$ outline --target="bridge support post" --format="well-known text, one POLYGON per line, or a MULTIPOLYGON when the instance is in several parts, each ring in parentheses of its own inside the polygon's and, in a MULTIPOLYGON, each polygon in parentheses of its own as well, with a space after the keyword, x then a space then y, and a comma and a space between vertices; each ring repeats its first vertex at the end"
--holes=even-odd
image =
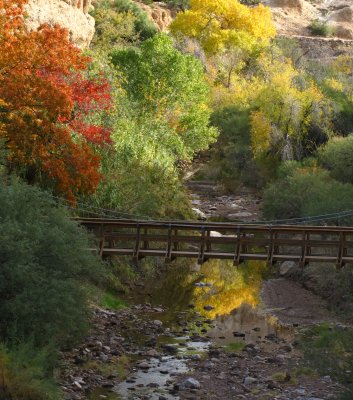
POLYGON ((206 231, 205 227, 202 227, 201 235, 201 239, 199 251, 198 260, 198 264, 201 265, 205 262, 205 253, 206 235, 206 231))
POLYGON ((347 248, 345 243, 346 241, 346 237, 344 232, 341 232, 340 235, 340 242, 338 252, 338 254, 336 266, 337 269, 341 269, 345 265, 345 261, 344 263, 343 258, 344 257, 347 255, 347 248))
POLYGON ((241 258, 242 244, 242 236, 243 234, 240 227, 238 227, 237 230, 236 239, 237 237, 236 244, 236 245, 234 257, 234 264, 235 266, 239 266, 243 261, 241 258))
POLYGON ((273 258, 273 257, 275 250, 274 239, 276 238, 276 234, 273 233, 272 227, 269 227, 269 236, 270 242, 268 248, 267 265, 268 267, 272 267, 274 263, 273 258))
POLYGON ((139 224, 137 224, 137 230, 136 241, 133 255, 133 259, 136 264, 139 260, 139 256, 141 237, 141 228, 139 224))
POLYGON ((168 239, 166 252, 165 261, 168 262, 172 261, 172 255, 171 257, 172 247, 172 229, 171 224, 169 224, 168 233, 168 239))

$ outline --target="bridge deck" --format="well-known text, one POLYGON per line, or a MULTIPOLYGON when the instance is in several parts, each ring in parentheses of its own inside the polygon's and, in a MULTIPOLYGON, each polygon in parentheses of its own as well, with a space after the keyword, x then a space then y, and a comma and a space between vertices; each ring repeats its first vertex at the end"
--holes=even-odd
POLYGON ((158 221, 144 221, 86 218, 78 220, 81 224, 94 233, 97 239, 97 246, 99 253, 102 257, 125 255, 131 256, 136 260, 145 257, 152 256, 163 257, 167 260, 172 260, 178 257, 195 258, 200 264, 210 259, 220 259, 233 260, 234 264, 239 264, 247 260, 260 260, 272 264, 279 261, 293 260, 299 262, 303 266, 310 262, 326 262, 333 263, 340 267, 347 263, 353 263, 353 227, 292 226, 246 225, 240 225, 228 223, 207 223, 172 221, 168 222, 158 221))

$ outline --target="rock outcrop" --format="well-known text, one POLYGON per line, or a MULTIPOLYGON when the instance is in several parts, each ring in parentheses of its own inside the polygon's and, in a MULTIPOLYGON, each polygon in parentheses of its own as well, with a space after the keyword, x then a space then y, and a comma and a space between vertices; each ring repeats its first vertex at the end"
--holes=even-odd
POLYGON ((177 13, 177 11, 166 4, 162 2, 156 2, 150 5, 147 5, 143 3, 137 2, 135 3, 147 13, 148 17, 155 25, 159 31, 164 32, 168 32, 169 26, 175 17, 177 13))
POLYGON ((317 20, 327 24, 332 27, 334 37, 345 39, 353 39, 353 9, 352 0, 316 0, 314 3, 307 0, 264 0, 261 2, 268 6, 272 9, 273 18, 279 34, 289 36, 294 35, 311 36, 311 32, 308 28, 313 21, 317 20))
POLYGON ((91 6, 92 0, 63 0, 67 3, 73 7, 77 8, 83 12, 87 14, 91 6))
POLYGON ((26 25, 29 30, 33 30, 38 29, 39 26, 46 23, 52 26, 57 24, 67 29, 69 33, 69 37, 72 42, 79 47, 82 48, 88 47, 93 37, 95 31, 94 26, 94 20, 87 12, 91 5, 91 0, 29 0, 28 4, 26 8, 28 16, 26 19, 26 25))
POLYGON ((299 12, 302 13, 304 7, 304 3, 303 0, 268 0, 264 3, 272 8, 281 8, 294 10, 299 12))
POLYGON ((349 39, 353 39, 353 6, 345 6, 335 10, 330 13, 328 17, 328 23, 333 27, 336 36, 343 38, 349 39))
POLYGON ((311 21, 317 18, 318 14, 317 10, 308 2, 304 0, 264 0, 263 2, 265 5, 270 7, 273 15, 273 19, 276 26, 277 32, 281 35, 309 35, 309 32, 307 28, 311 21))

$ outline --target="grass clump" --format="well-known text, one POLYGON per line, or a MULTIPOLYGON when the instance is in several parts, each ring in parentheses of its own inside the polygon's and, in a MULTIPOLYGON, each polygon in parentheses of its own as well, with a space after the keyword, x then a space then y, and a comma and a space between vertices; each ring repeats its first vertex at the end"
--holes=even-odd
POLYGON ((328 37, 333 35, 333 30, 326 22, 315 19, 310 24, 308 28, 313 35, 318 36, 328 37))
POLYGON ((225 346, 225 350, 231 352, 239 352, 243 350, 246 345, 247 344, 243 341, 237 341, 230 343, 225 346))
POLYGON ((113 375, 117 376, 121 380, 126 379, 129 373, 129 368, 131 363, 131 359, 125 355, 118 357, 112 357, 110 364, 103 364, 97 361, 91 361, 87 362, 84 366, 85 369, 91 369, 95 371, 99 374, 107 378, 113 375))
POLYGON ((61 393, 56 386, 51 376, 52 362, 52 357, 47 349, 43 349, 39 351, 34 350, 32 343, 21 344, 12 349, 0 343, 0 400, 7 400, 11 399, 18 400, 57 400, 62 399, 61 393))
POLYGON ((127 307, 126 306, 126 303, 121 299, 115 295, 110 293, 105 293, 102 298, 101 303, 101 304, 104 308, 116 310, 127 307))
POLYGON ((296 380, 287 372, 276 372, 278 373, 274 373, 271 378, 275 381, 278 382, 282 383, 295 384, 296 382, 296 380))

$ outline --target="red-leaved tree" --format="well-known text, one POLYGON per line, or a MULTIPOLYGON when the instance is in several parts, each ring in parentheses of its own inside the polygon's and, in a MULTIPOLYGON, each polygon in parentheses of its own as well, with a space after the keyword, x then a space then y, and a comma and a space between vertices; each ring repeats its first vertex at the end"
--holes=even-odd
POLYGON ((8 169, 22 175, 31 183, 38 182, 73 202, 79 193, 88 194, 94 192, 100 180, 99 166, 100 160, 94 149, 93 145, 104 145, 110 142, 110 133, 108 129, 86 122, 90 113, 106 110, 111 106, 110 85, 103 76, 88 78, 87 67, 91 59, 83 55, 81 51, 68 41, 68 32, 58 26, 52 28, 45 25, 36 31, 27 32, 24 22, 24 6, 28 0, 0 0, 0 135, 8 152, 7 165, 8 169))

